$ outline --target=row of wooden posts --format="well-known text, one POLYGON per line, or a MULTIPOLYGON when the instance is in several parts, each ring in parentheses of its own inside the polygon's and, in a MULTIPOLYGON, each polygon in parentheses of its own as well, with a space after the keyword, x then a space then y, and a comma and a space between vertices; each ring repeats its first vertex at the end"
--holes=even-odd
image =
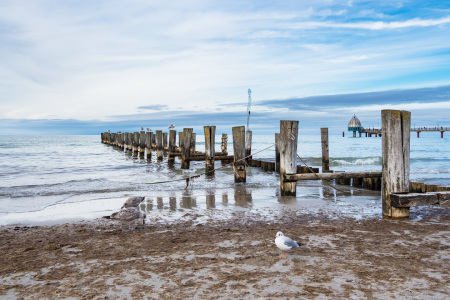
MULTIPOLYGON (((275 134, 275 162, 264 162, 252 159, 251 148, 252 132, 243 126, 233 127, 233 156, 228 156, 227 147, 227 134, 222 134, 221 152, 214 152, 216 126, 204 126, 205 146, 205 152, 195 151, 195 135, 192 128, 185 128, 179 134, 179 144, 175 144, 177 131, 169 130, 169 141, 167 145, 167 134, 160 131, 152 132, 118 133, 102 133, 102 142, 115 145, 122 149, 132 151, 134 156, 144 157, 144 151, 147 150, 147 159, 151 158, 151 150, 156 148, 158 160, 163 160, 164 151, 167 151, 168 163, 173 163, 176 156, 181 158, 181 169, 189 169, 189 162, 195 160, 205 160, 206 173, 210 175, 214 174, 214 160, 220 160, 233 163, 235 182, 246 182, 246 171, 247 165, 280 172, 280 188, 282 196, 296 196, 297 180, 334 180, 341 184, 351 184, 356 187, 363 187, 382 191, 382 207, 383 215, 391 217, 409 217, 410 206, 405 206, 410 188, 409 174, 410 146, 410 112, 394 110, 382 110, 382 161, 382 171, 360 172, 334 172, 329 169, 328 138, 328 128, 321 128, 322 150, 322 173, 318 173, 318 168, 309 168, 305 166, 297 166, 298 121, 280 121, 280 133, 275 134), (391 201, 391 196, 397 200, 400 193, 404 202, 391 201)), ((450 200, 450 192, 438 191, 431 202, 444 205, 448 196, 450 200)), ((421 205, 420 201, 415 201, 413 206, 421 205)), ((428 205, 429 201, 422 205, 428 205)))

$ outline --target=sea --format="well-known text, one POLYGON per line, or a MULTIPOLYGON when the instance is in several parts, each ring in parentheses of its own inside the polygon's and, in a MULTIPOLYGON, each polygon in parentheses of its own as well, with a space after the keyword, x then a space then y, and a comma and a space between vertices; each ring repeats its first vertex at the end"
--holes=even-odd
MULTIPOLYGON (((358 218, 381 216, 381 192, 337 185, 332 181, 307 181, 297 182, 297 197, 280 197, 278 174, 251 167, 247 168, 247 183, 235 183, 231 166, 216 161, 214 176, 204 176, 205 164, 201 161, 192 162, 189 170, 180 169, 181 163, 177 157, 174 165, 168 166, 166 157, 158 162, 154 151, 151 160, 135 157, 110 145, 102 144, 99 135, 32 135, 0 136, 0 225, 49 225, 94 220, 118 210, 127 198, 133 196, 146 196, 145 200, 141 206, 155 220, 170 222, 178 219, 187 213, 211 211, 227 212, 236 211, 263 213, 267 210, 297 209, 305 213, 314 213, 325 209, 358 218), (187 185, 185 177, 201 175, 187 185)), ((450 133, 441 138, 439 132, 422 132, 419 139, 411 132, 410 157, 410 180, 446 186, 450 186, 450 133)), ((336 171, 381 171, 382 166, 381 147, 382 139, 378 137, 344 137, 340 134, 329 136, 330 169, 336 171)), ((307 166, 321 168, 321 147, 320 135, 299 135, 298 154, 307 166)), ((252 151, 256 159, 275 161, 274 135, 253 135, 252 151)), ((204 136, 197 135, 197 151, 204 151, 204 136)), ((221 133, 216 138, 216 151, 220 151, 221 133)), ((228 153, 232 153, 233 146, 229 132, 228 153)))

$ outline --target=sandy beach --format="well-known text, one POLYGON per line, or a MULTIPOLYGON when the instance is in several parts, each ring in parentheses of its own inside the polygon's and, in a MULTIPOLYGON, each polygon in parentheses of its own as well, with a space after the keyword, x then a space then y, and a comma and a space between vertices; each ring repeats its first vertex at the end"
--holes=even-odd
POLYGON ((0 274, 0 294, 3 299, 177 299, 185 298, 196 299, 447 299, 450 295, 450 229, 450 213, 448 209, 424 207, 412 210, 412 220, 392 220, 379 217, 358 219, 322 212, 315 214, 303 214, 296 210, 268 211, 264 215, 236 211, 224 218, 218 218, 222 211, 187 213, 177 221, 165 223, 151 222, 144 227, 140 225, 134 230, 120 230, 118 224, 105 219, 52 226, 4 226, 0 228, 1 269, 0 274), (277 231, 281 231, 304 245, 290 252, 287 259, 280 259, 280 252, 273 242, 277 231), (208 217, 207 222, 197 223, 196 219, 208 217), (420 218, 413 217, 420 212, 420 218))

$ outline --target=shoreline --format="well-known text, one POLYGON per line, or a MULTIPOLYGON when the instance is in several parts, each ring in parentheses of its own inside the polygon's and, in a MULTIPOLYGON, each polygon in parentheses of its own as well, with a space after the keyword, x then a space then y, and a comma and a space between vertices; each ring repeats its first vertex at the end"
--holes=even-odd
POLYGON ((193 212, 175 220, 151 220, 150 224, 132 231, 120 231, 117 223, 102 219, 49 226, 0 226, 1 269, 0 274, 0 294, 7 299, 29 298, 118 299, 126 297, 138 299, 173 299, 183 297, 209 299, 223 299, 235 297, 242 299, 269 298, 283 299, 298 298, 399 299, 446 299, 450 294, 450 272, 447 267, 450 261, 450 211, 432 206, 410 210, 414 219, 404 220, 384 219, 378 216, 355 219, 338 213, 334 215, 325 210, 312 214, 296 209, 262 212, 235 211, 225 214, 219 210, 202 214, 193 212), (277 231, 281 231, 304 245, 290 252, 286 260, 279 258, 280 252, 273 242, 277 231))

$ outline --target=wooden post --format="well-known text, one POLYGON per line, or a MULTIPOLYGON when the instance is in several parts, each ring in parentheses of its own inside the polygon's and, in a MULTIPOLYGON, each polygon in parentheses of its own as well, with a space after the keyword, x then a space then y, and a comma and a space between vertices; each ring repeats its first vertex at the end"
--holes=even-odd
POLYGON ((183 132, 179 132, 179 147, 181 152, 184 147, 184 139, 183 132))
POLYGON ((145 131, 140 131, 139 142, 140 140, 139 151, 139 156, 142 158, 144 158, 145 150, 145 131))
POLYGON ((139 138, 139 132, 134 132, 133 145, 133 157, 137 157, 138 155, 139 138))
POLYGON ((175 159, 175 156, 172 154, 175 153, 176 143, 176 130, 170 130, 169 132, 169 136, 168 157, 168 161, 169 163, 173 163, 175 159))
POLYGON ((146 132, 146 157, 149 161, 151 158, 151 146, 152 136, 152 132, 146 132))
POLYGON ((156 130, 156 140, 157 156, 157 160, 161 161, 162 159, 163 161, 163 152, 162 135, 162 131, 160 130, 156 130))
POLYGON ((245 157, 248 157, 246 160, 247 164, 252 158, 247 156, 249 156, 251 155, 252 137, 252 131, 248 130, 246 130, 245 135, 245 157))
POLYGON ((163 150, 164 156, 167 156, 167 151, 165 150, 168 150, 168 133, 164 132, 163 133, 162 139, 163 143, 163 150))
POLYGON ((329 172, 329 155, 328 136, 328 128, 321 128, 321 134, 322 154, 322 173, 324 173, 329 172))
POLYGON ((181 169, 189 169, 190 165, 190 161, 186 158, 189 158, 190 156, 190 148, 192 133, 193 129, 191 128, 184 128, 183 131, 183 142, 184 146, 182 149, 182 156, 181 169))
POLYGON ((205 168, 208 175, 213 175, 214 173, 215 157, 215 134, 216 126, 204 126, 205 146, 205 168))
POLYGON ((196 143, 196 133, 192 133, 191 138, 190 149, 190 153, 193 154, 195 153, 196 143))
POLYGON ((280 123, 280 180, 281 196, 296 196, 296 181, 289 181, 284 178, 283 174, 295 174, 297 170, 297 164, 296 166, 297 156, 298 133, 298 129, 299 121, 285 121, 281 120, 280 123))
POLYGON ((410 133, 411 113, 407 111, 391 110, 382 110, 381 114, 382 120, 382 191, 382 205, 383 215, 395 218, 409 217, 409 207, 401 208, 393 207, 391 204, 390 194, 395 193, 409 192, 410 160, 410 133))
POLYGON ((228 155, 227 148, 227 142, 228 138, 227 134, 222 134, 222 137, 221 150, 224 156, 228 155))
POLYGON ((279 173, 280 173, 280 156, 279 135, 280 135, 279 133, 275 133, 275 156, 276 172, 279 173))
POLYGON ((232 127, 233 139, 234 161, 235 165, 234 166, 234 174, 235 182, 246 182, 246 164, 244 159, 245 155, 245 126, 232 127))
POLYGON ((156 134, 153 134, 152 137, 152 149, 156 149, 156 134))

